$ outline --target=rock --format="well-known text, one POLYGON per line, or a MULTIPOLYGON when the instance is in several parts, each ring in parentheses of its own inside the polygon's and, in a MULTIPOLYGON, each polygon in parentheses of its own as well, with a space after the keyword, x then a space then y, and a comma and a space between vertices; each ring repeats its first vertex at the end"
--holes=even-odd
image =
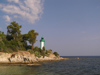
POLYGON ((41 66, 41 64, 27 64, 27 66, 41 66))
POLYGON ((53 58, 57 57, 52 53, 50 53, 48 57, 53 58))
POLYGON ((36 60, 35 55, 33 54, 28 53, 30 52, 24 51, 19 51, 17 52, 12 54, 11 58, 9 58, 10 60, 10 62, 14 63, 14 62, 18 63, 23 62, 21 63, 26 63, 31 62, 29 63, 37 61, 36 60))
POLYGON ((0 62, 2 63, 6 63, 4 62, 9 63, 9 58, 11 57, 11 53, 6 53, 0 52, 0 62))
POLYGON ((0 52, 0 63, 30 63, 42 61, 53 61, 58 60, 62 60, 65 58, 57 57, 52 53, 49 53, 48 58, 46 55, 43 59, 43 56, 42 56, 39 58, 34 55, 36 54, 31 54, 30 52, 26 51, 17 51, 19 52, 8 53, 0 52))

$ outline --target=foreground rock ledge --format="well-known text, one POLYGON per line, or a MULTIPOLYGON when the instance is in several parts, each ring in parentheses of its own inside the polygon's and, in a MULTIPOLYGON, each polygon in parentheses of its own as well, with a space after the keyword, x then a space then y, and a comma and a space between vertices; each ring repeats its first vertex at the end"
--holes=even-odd
MULTIPOLYGON (((17 51, 19 52, 8 53, 0 52, 0 63, 1 63, 5 64, 3 63, 8 64, 6 63, 10 64, 8 63, 13 64, 19 65, 17 64, 19 64, 31 66, 35 64, 31 64, 37 62, 50 61, 64 60, 66 60, 66 58, 63 58, 59 56, 60 57, 56 57, 53 53, 50 53, 48 57, 46 55, 44 58, 42 57, 39 58, 34 55, 36 54, 31 54, 30 52, 26 51, 17 51)), ((38 65, 40 64, 36 64, 34 65, 38 65)))

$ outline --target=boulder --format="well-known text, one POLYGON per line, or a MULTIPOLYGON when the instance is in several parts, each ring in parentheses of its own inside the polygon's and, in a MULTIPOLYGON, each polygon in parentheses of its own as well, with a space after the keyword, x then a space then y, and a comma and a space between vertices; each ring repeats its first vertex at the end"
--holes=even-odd
POLYGON ((11 53, 6 53, 0 52, 0 63, 9 63, 9 58, 11 57, 11 53))
POLYGON ((35 62, 36 60, 35 55, 33 54, 28 53, 30 52, 24 51, 20 51, 12 53, 12 55, 10 59, 9 57, 10 62, 15 63, 13 62, 20 63, 21 62, 22 63, 35 62))

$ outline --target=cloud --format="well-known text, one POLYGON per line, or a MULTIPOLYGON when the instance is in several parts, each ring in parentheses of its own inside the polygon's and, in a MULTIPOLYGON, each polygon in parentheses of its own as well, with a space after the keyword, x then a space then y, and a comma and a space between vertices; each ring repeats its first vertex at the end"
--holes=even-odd
POLYGON ((20 1, 18 0, 8 0, 8 2, 13 2, 18 3, 20 1))
POLYGON ((2 18, 6 19, 6 22, 10 22, 11 20, 11 18, 7 15, 6 15, 2 18))
POLYGON ((12 19, 16 18, 20 18, 21 19, 29 22, 33 24, 38 20, 39 20, 43 12, 43 4, 44 0, 21 0, 23 1, 19 0, 21 1, 17 0, 7 0, 8 2, 8 4, 0 4, 0 10, 10 15, 12 15, 11 19, 12 17, 12 19))

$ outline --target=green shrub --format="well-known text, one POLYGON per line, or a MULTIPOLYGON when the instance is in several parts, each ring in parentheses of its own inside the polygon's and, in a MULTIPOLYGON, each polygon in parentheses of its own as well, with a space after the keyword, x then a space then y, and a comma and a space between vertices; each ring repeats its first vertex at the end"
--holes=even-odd
POLYGON ((43 57, 44 59, 46 52, 46 51, 41 50, 41 54, 43 57))
POLYGON ((56 56, 58 56, 60 55, 56 52, 52 53, 56 56))
POLYGON ((8 48, 7 49, 6 48, 4 52, 7 53, 12 53, 13 52, 12 49, 8 48))
POLYGON ((28 49, 27 52, 28 50, 31 54, 35 53, 32 49, 28 49))
POLYGON ((40 58, 41 57, 40 52, 36 51, 35 52, 35 56, 39 57, 40 58))
POLYGON ((52 50, 50 49, 48 50, 46 50, 46 54, 51 53, 52 53, 52 50))
POLYGON ((41 49, 36 46, 36 47, 32 50, 37 51, 41 53, 41 49))

